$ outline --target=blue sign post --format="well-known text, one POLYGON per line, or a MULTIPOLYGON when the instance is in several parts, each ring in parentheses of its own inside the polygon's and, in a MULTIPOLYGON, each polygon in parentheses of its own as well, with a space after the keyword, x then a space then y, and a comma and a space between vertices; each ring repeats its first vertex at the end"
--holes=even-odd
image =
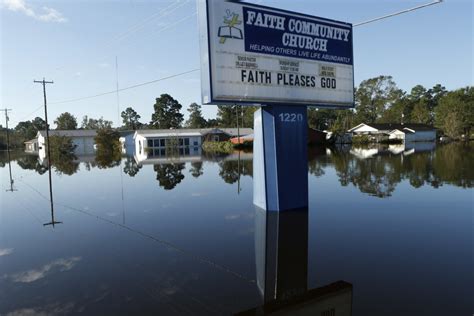
POLYGON ((308 207, 308 173, 307 150, 307 108, 302 106, 297 107, 291 106, 266 106, 259 109, 254 116, 254 158, 253 162, 254 178, 254 204, 263 209, 274 211, 288 210, 308 207))
POLYGON ((277 211, 308 207, 307 156, 307 106, 338 108, 351 108, 354 104, 353 42, 352 24, 238 1, 206 0, 197 0, 200 30, 202 99, 203 104, 228 105, 232 104, 261 106, 255 115, 254 166, 254 203, 264 209, 277 211))

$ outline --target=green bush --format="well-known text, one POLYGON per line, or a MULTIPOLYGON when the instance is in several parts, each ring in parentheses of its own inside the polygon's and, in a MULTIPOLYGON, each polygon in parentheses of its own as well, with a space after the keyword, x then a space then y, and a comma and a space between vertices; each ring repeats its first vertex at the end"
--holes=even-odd
POLYGON ((202 146, 203 150, 207 152, 218 153, 232 153, 234 150, 234 146, 230 141, 220 142, 213 142, 205 141, 202 146))

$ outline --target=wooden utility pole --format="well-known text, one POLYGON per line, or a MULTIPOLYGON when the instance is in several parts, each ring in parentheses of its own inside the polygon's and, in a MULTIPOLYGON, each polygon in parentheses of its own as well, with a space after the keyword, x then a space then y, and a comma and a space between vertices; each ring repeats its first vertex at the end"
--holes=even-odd
POLYGON ((51 152, 50 147, 49 130, 49 126, 47 108, 46 85, 47 84, 53 84, 53 81, 46 81, 43 77, 43 80, 39 81, 34 79, 34 83, 39 83, 43 85, 44 105, 45 116, 46 128, 46 143, 48 162, 49 187, 50 195, 51 216, 52 218, 51 222, 44 224, 44 226, 52 225, 54 227, 55 224, 59 224, 62 222, 56 222, 54 218, 54 211, 53 194, 52 183, 51 160, 51 152))

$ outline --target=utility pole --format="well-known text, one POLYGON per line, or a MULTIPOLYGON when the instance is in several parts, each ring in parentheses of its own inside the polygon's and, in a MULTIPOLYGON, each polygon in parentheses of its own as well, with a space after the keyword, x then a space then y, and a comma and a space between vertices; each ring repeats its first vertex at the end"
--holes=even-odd
POLYGON ((47 110, 46 84, 53 84, 53 81, 46 81, 44 77, 42 81, 34 80, 34 83, 39 83, 43 85, 44 105, 45 116, 46 128, 46 142, 48 161, 48 168, 50 196, 51 215, 52 219, 51 222, 44 224, 44 226, 52 225, 54 227, 55 224, 59 224, 62 222, 56 222, 54 219, 54 212, 53 193, 52 184, 51 161, 51 152, 50 147, 49 130, 49 126, 47 110))
POLYGON ((2 109, 5 113, 6 128, 7 148, 8 161, 9 167, 10 185, 10 189, 6 190, 11 192, 18 191, 12 187, 14 182, 12 178, 11 163, 10 148, 9 129, 8 123, 9 121, 8 112, 13 110, 11 109, 4 108, 6 109, 2 109))

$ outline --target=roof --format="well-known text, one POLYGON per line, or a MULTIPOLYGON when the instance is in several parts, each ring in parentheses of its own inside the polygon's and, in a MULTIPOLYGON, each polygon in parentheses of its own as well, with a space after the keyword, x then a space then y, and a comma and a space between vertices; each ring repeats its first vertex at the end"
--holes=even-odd
MULTIPOLYGON (((77 137, 94 137, 98 134, 96 130, 50 130, 49 133, 50 136, 58 136, 77 137)), ((38 131, 39 134, 44 137, 46 136, 46 132, 44 131, 38 131)))
POLYGON ((424 124, 412 123, 401 124, 399 123, 362 123, 350 129, 349 131, 352 131, 363 125, 365 125, 371 127, 380 131, 392 131, 396 129, 400 130, 400 131, 404 129, 404 128, 408 128, 416 132, 417 131, 431 131, 436 129, 432 126, 424 124))
POLYGON ((38 141, 35 137, 35 139, 32 139, 24 142, 24 144, 36 143, 38 141))
POLYGON ((389 132, 389 134, 391 134, 398 131, 399 132, 407 134, 413 134, 416 132, 412 130, 407 128, 402 128, 404 129, 395 129, 389 132))
POLYGON ((203 136, 208 134, 217 133, 223 133, 227 134, 232 137, 239 134, 242 136, 248 135, 253 133, 253 129, 249 128, 241 128, 239 132, 237 128, 205 128, 201 129, 162 129, 138 130, 135 132, 139 135, 154 137, 163 136, 203 136))

